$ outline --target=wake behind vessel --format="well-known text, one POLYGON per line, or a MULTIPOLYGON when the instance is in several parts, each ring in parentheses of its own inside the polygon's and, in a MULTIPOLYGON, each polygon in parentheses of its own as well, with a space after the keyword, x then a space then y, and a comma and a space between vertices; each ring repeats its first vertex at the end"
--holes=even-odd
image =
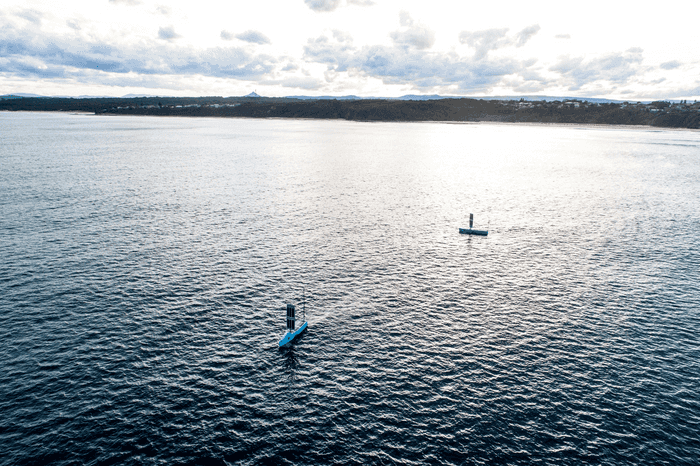
POLYGON ((296 338, 306 330, 308 323, 305 318, 305 301, 304 303, 304 309, 302 321, 303 323, 296 329, 295 305, 291 304, 287 304, 287 329, 279 342, 279 347, 283 347, 291 343, 296 338))

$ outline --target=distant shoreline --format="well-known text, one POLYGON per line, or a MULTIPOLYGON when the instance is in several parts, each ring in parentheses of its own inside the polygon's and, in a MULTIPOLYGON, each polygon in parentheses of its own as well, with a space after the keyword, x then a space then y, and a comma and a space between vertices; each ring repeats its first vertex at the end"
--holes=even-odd
POLYGON ((0 100, 0 111, 35 111, 84 113, 112 115, 173 116, 239 118, 317 119, 378 122, 506 123, 583 125, 667 128, 700 129, 700 102, 686 103, 653 102, 648 104, 636 103, 596 103, 577 100, 547 101, 452 99, 416 101, 404 100, 301 100, 289 98, 233 98, 211 97, 189 98, 149 98, 125 98, 67 99, 61 98, 21 98, 0 100))

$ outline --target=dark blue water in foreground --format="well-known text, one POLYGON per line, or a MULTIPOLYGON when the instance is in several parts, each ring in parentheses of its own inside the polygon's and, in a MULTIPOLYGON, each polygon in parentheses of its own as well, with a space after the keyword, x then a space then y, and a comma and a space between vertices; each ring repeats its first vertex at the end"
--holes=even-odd
POLYGON ((698 464, 700 444, 700 132, 551 126, 358 123, 349 122, 154 118, 0 113, 0 464, 554 464, 698 464), (284 329, 285 302, 300 302, 306 286, 309 332, 292 348, 281 352, 276 345, 284 329), (491 230, 487 238, 458 235, 473 211, 477 227, 491 230))

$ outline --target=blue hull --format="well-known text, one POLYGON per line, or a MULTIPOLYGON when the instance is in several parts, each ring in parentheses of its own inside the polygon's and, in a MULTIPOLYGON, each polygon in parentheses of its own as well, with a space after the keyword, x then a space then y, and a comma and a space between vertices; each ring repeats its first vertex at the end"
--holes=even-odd
POLYGON ((279 342, 279 347, 283 347, 293 342, 295 338, 301 334, 307 327, 308 322, 304 322, 299 328, 293 332, 288 331, 284 334, 279 342))

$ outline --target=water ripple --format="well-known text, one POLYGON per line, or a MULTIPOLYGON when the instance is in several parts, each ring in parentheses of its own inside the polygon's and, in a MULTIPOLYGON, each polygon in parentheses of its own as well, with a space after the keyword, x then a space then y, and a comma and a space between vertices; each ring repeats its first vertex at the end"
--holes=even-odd
POLYGON ((700 277, 698 133, 569 127, 133 118, 38 114, 0 114, 0 340, 0 464, 493 464, 694 464, 700 456, 700 367, 700 277), (286 302, 300 302, 305 286, 310 329, 293 347, 277 349, 286 302), (471 211, 490 233, 485 239, 457 234, 471 211))

